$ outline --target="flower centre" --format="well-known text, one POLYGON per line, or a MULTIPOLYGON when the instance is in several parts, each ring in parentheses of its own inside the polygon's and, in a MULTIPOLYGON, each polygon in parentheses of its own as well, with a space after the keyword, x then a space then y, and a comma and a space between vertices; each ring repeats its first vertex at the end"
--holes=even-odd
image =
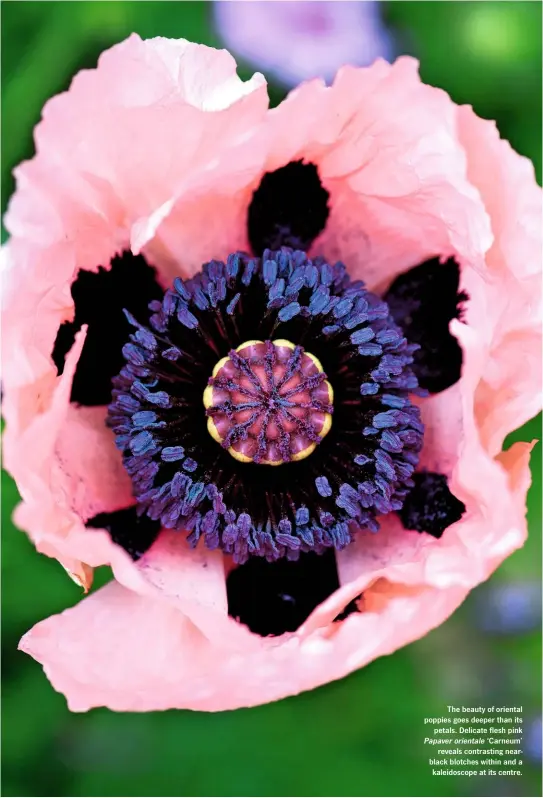
POLYGON ((285 247, 278 251, 264 250, 261 259, 234 252, 225 262, 211 261, 187 282, 177 278, 162 300, 150 303, 149 327, 144 327, 129 311, 126 315, 134 329, 122 350, 126 362, 114 382, 107 424, 112 428, 137 500, 137 513, 166 528, 185 530, 192 546, 202 539, 209 549, 221 548, 239 564, 253 556, 294 560, 304 553, 346 548, 356 527, 378 531, 378 516, 400 511, 411 487, 424 432, 419 410, 409 397, 419 389, 411 367, 415 350, 392 320, 386 303, 349 277, 345 268, 285 247), (260 464, 284 466, 264 470, 260 464))
POLYGON ((216 364, 202 398, 208 418, 208 432, 238 461, 276 466, 308 457, 331 429, 333 406, 333 390, 317 358, 284 338, 271 341, 247 341, 239 346, 216 364))

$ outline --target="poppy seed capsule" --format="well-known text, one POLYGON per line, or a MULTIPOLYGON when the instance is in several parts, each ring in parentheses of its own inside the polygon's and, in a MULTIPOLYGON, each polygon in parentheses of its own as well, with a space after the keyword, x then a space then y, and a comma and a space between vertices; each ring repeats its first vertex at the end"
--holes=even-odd
POLYGON ((208 418, 208 430, 213 438, 225 448, 237 461, 276 466, 308 457, 331 429, 333 404, 333 390, 317 358, 284 338, 272 341, 250 341, 243 343, 216 364, 203 396, 203 400, 208 418))

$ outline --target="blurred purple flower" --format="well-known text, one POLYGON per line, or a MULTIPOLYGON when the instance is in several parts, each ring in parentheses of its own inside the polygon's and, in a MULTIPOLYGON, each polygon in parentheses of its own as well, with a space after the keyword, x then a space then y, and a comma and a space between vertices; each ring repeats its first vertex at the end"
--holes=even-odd
POLYGON ((526 724, 524 736, 524 747, 525 753, 530 760, 536 764, 540 764, 542 760, 543 730, 542 718, 540 716, 526 724))
POLYGON ((394 53, 392 37, 381 21, 380 10, 381 3, 371 0, 354 1, 274 0, 215 0, 214 7, 216 26, 223 41, 231 51, 282 83, 291 86, 310 78, 321 77, 330 83, 341 64, 362 66, 370 64, 379 56, 390 60, 394 53))
POLYGON ((535 582, 521 582, 506 584, 495 584, 480 590, 475 598, 474 624, 484 632, 499 634, 518 634, 528 632, 539 627, 541 623, 541 586, 535 582))

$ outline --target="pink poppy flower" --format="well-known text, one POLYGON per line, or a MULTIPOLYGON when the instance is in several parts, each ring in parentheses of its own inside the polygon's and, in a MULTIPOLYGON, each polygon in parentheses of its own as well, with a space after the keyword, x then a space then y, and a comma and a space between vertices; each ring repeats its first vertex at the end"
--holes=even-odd
POLYGON ((132 37, 102 55, 97 69, 78 73, 68 92, 48 101, 35 134, 37 155, 16 170, 17 188, 5 219, 11 238, 4 250, 4 366, 5 462, 23 497, 14 517, 42 552, 57 559, 88 590, 94 567, 110 563, 115 579, 63 613, 38 623, 20 642, 76 712, 102 705, 118 710, 195 709, 218 710, 267 702, 329 682, 420 637, 449 617, 469 592, 524 542, 530 444, 519 442, 503 453, 503 438, 540 409, 540 195, 531 164, 501 140, 494 126, 420 81, 413 59, 340 70, 331 88, 318 79, 300 86, 276 109, 268 112, 265 82, 260 74, 243 83, 228 53, 181 41, 132 37))

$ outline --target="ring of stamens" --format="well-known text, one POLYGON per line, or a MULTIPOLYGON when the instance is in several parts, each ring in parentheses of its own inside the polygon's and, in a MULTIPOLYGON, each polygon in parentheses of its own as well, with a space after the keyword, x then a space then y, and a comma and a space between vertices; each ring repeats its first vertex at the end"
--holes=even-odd
MULTIPOLYGON (((329 264, 321 258, 309 259, 304 252, 285 249, 264 252, 261 259, 234 252, 225 263, 211 260, 189 281, 176 280, 161 302, 152 302, 148 329, 128 313, 128 319, 135 329, 122 352, 127 362, 115 379, 108 419, 132 482, 138 510, 168 529, 186 530, 190 546, 202 539, 209 550, 219 547, 241 564, 252 556, 293 559, 305 552, 323 553, 329 547, 342 551, 352 539, 352 524, 377 532, 379 516, 401 509, 417 464, 424 429, 418 407, 408 398, 418 387, 411 369, 414 349, 391 319, 387 305, 358 282, 351 282, 343 263, 329 264), (310 438, 303 442, 295 432, 278 452, 282 435, 269 434, 264 413, 278 408, 262 404, 263 385, 244 362, 242 341, 254 346, 265 375, 267 350, 277 357, 276 345, 287 339, 284 355, 294 371, 306 364, 315 378, 327 391, 315 408, 303 396, 295 425, 310 438), (249 371, 256 383, 248 381, 261 399, 244 410, 261 410, 261 428, 248 430, 257 419, 236 419, 232 400, 221 415, 213 392, 227 362, 249 371), (285 463, 285 467, 261 469, 256 462, 285 463), (305 345, 318 357, 328 373, 307 354, 300 348, 305 345), (333 410, 334 425, 323 441, 333 410), (325 414, 318 419, 311 418, 311 410, 325 414), (307 455, 299 462, 290 462, 301 453, 307 455), (335 394, 324 383, 329 379, 335 394)), ((240 378, 249 376, 241 370, 226 394, 238 389, 240 378)), ((255 397, 240 396, 247 405, 255 397)))
POLYGON ((239 462, 276 466, 308 457, 331 429, 333 402, 333 390, 317 358, 284 338, 271 341, 246 341, 217 362, 202 397, 208 419, 207 425, 210 435, 239 462))

